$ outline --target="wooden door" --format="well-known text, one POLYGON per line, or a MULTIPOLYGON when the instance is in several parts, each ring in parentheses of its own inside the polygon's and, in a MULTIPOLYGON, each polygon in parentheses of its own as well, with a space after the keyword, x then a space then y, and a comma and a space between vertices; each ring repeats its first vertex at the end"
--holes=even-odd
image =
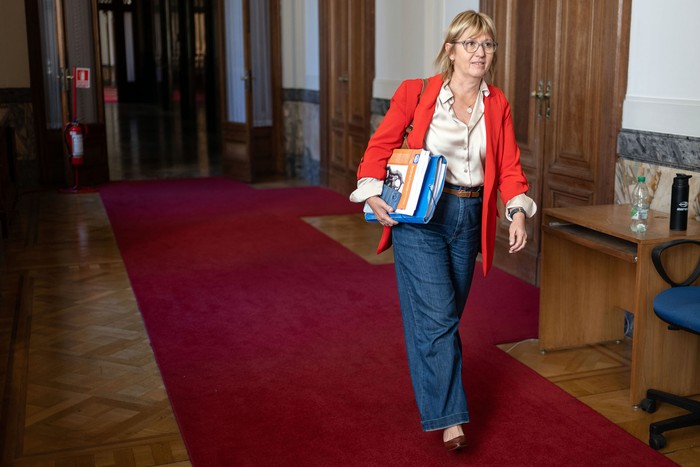
MULTIPOLYGON (((612 203, 613 197, 617 134, 621 127, 621 110, 626 88, 626 74, 629 33, 630 0, 611 2, 603 0, 580 2, 569 0, 482 0, 482 10, 494 18, 497 28, 499 47, 494 83, 503 89, 511 105, 517 141, 521 150, 521 161, 530 185, 529 195, 537 202, 540 212, 543 208, 612 203)), ((529 242, 524 251, 516 255, 507 254, 509 223, 502 214, 499 225, 494 264, 534 284, 539 283, 540 213, 528 223, 529 242)))
POLYGON ((321 74, 321 96, 322 148, 322 178, 330 188, 348 195, 356 186, 356 170, 366 147, 370 132, 372 88, 374 76, 374 0, 321 0, 319 4, 321 74))
POLYGON ((626 90, 631 0, 621 1, 598 0, 583 2, 566 0, 548 2, 549 38, 558 45, 548 53, 544 78, 551 97, 545 99, 546 106, 544 159, 546 167, 543 189, 543 207, 561 207, 579 205, 608 204, 613 203, 617 136, 621 128, 622 106, 626 90))
POLYGON ((76 0, 69 2, 62 0, 38 0, 26 2, 30 67, 38 146, 40 178, 41 185, 76 186, 78 181, 71 167, 64 143, 63 128, 66 123, 74 119, 87 126, 88 131, 84 141, 84 164, 80 166, 79 181, 81 186, 96 185, 109 181, 109 175, 104 118, 104 106, 100 62, 97 10, 94 0, 76 0), (72 67, 90 68, 90 88, 72 91, 72 67))
POLYGON ((219 63, 219 74, 224 90, 222 104, 222 167, 224 174, 245 182, 251 182, 266 176, 283 173, 283 162, 281 158, 281 69, 279 23, 279 0, 219 0, 219 27, 222 58, 219 63))

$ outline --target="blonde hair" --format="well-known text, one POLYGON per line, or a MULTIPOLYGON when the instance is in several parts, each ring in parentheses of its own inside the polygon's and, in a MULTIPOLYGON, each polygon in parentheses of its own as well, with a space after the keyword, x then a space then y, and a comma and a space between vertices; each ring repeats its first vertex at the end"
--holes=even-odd
MULTIPOLYGON (((473 10, 469 10, 460 13, 454 18, 448 28, 440 50, 435 60, 435 65, 441 74, 444 81, 450 81, 453 70, 453 64, 449 57, 449 53, 444 46, 449 43, 454 44, 466 32, 469 37, 475 37, 483 34, 490 37, 492 40, 497 41, 495 25, 492 18, 486 14, 477 12, 473 10)), ((492 70, 496 62, 495 52, 489 71, 488 76, 490 78, 492 70)))

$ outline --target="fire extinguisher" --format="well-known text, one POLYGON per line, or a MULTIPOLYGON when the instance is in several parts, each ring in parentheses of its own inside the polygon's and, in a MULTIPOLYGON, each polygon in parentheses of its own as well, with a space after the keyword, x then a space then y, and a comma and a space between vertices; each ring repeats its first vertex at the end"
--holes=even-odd
POLYGON ((83 164, 84 160, 83 156, 84 154, 84 138, 87 134, 87 128, 85 125, 81 124, 74 120, 74 121, 67 123, 64 128, 64 133, 65 141, 72 166, 79 166, 83 164))

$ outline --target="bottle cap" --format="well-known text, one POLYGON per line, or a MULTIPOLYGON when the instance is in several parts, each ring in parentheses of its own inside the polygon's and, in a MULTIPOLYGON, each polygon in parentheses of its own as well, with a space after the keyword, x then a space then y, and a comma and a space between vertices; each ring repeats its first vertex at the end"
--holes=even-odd
POLYGON ((638 176, 638 182, 645 182, 645 176, 638 176))
POLYGON ((673 181, 674 181, 674 185, 678 185, 683 186, 688 185, 689 181, 689 178, 693 177, 692 176, 692 175, 683 174, 681 173, 677 173, 673 181))

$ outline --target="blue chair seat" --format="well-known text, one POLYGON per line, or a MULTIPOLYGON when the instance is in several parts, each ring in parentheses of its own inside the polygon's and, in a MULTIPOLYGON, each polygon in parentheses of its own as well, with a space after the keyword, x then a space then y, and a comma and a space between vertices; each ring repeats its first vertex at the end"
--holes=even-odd
POLYGON ((661 292, 655 297, 653 305, 655 313, 663 320, 676 326, 696 332, 700 332, 700 286, 690 287, 674 287, 661 292))

